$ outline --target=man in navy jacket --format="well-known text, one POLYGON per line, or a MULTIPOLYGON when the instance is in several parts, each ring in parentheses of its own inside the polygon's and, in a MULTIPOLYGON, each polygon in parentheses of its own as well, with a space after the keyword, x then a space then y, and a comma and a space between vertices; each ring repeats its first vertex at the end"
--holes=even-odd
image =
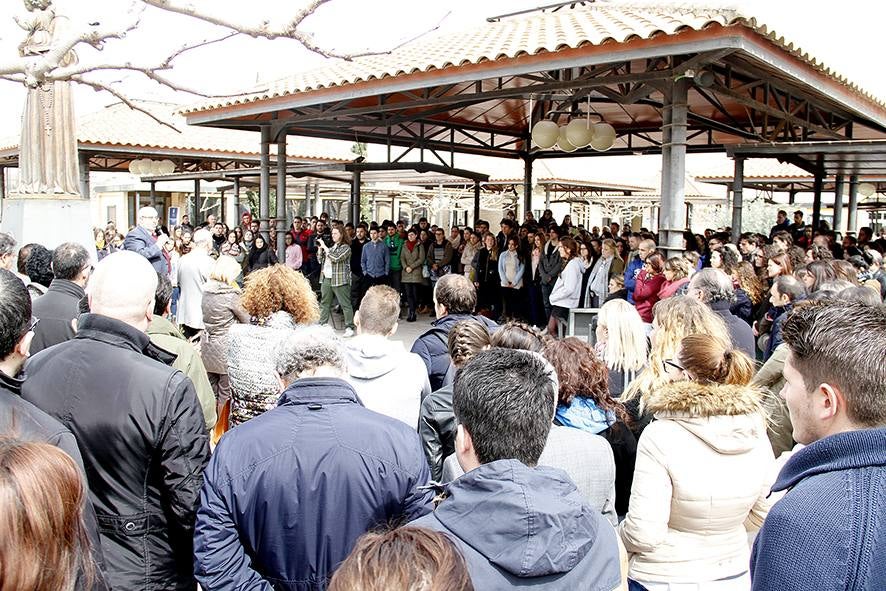
POLYGON ((784 368, 785 385, 782 391, 790 413, 795 441, 807 445, 788 460, 774 485, 772 491, 789 491, 771 510, 755 542, 750 566, 754 591, 776 589, 780 591, 833 590, 873 591, 886 589, 886 403, 886 308, 839 301, 799 304, 784 322, 783 337, 790 350, 784 368))
POLYGON ((277 407, 237 427, 222 438, 207 469, 197 519, 195 539, 195 575, 204 591, 253 589, 306 591, 325 588, 335 568, 347 557, 359 536, 371 529, 402 519, 414 519, 431 511, 433 491, 424 488, 429 479, 429 469, 416 431, 401 422, 366 409, 345 379, 346 365, 343 349, 328 328, 310 327, 294 332, 281 343, 276 369, 284 389, 277 407))

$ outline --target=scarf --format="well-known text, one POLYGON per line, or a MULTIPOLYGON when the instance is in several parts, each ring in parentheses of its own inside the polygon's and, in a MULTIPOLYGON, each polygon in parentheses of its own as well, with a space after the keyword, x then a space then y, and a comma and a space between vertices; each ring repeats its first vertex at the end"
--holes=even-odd
POLYGON ((417 244, 417 241, 406 241, 405 244, 410 253, 411 252, 412 252, 417 244))

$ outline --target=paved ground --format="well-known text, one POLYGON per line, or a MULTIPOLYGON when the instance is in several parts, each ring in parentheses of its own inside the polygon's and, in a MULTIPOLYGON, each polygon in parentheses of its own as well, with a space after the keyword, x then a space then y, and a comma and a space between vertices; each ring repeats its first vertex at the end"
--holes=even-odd
MULTIPOLYGON (((431 315, 425 314, 419 315, 417 322, 405 322, 405 310, 403 316, 400 320, 397 331, 392 339, 403 343, 406 349, 409 350, 416 338, 429 329, 435 317, 431 315)), ((337 328, 343 326, 341 314, 333 314, 333 320, 334 324, 337 328)), ((338 335, 344 331, 337 330, 338 335)))

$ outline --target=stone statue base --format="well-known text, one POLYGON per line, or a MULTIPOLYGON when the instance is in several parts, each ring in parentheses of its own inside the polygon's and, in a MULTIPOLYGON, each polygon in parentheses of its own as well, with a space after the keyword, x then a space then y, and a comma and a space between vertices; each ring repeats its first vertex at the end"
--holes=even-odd
POLYGON ((50 249, 54 248, 63 242, 76 242, 84 245, 95 261, 96 251, 91 219, 90 201, 82 198, 62 198, 58 195, 30 195, 26 197, 14 195, 2 201, 2 231, 13 236, 17 242, 17 247, 30 243, 38 243, 50 249))

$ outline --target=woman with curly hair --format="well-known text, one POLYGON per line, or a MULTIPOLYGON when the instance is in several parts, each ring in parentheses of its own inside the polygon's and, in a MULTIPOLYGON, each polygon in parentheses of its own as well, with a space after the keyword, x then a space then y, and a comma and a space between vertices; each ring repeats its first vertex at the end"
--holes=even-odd
POLYGON ((249 324, 235 324, 229 327, 228 372, 231 389, 231 406, 230 425, 233 427, 276 406, 279 386, 275 372, 275 360, 271 352, 275 350, 277 343, 298 325, 317 323, 319 316, 319 308, 315 294, 304 275, 283 265, 278 264, 253 272, 247 276, 244 291, 240 302, 251 319, 249 324))
POLYGON ((559 341, 550 340, 545 347, 544 356, 555 368, 559 380, 558 403, 554 420, 554 424, 573 428, 604 437, 612 448, 615 464, 615 507, 618 515, 627 514, 636 456, 637 439, 628 427, 630 419, 624 407, 610 396, 608 385, 608 368, 596 355, 589 343, 574 337, 570 337, 559 341))

